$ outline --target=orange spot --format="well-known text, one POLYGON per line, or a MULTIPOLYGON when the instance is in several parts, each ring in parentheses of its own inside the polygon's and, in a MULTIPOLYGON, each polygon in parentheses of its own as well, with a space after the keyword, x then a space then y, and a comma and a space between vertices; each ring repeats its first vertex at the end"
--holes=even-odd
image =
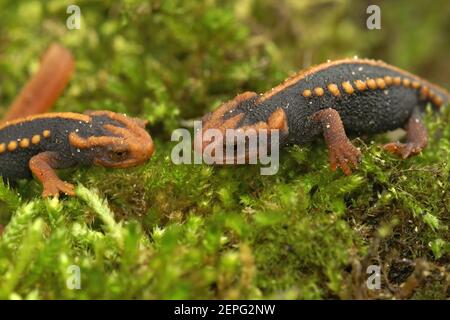
POLYGON ((311 97, 312 93, 311 90, 307 89, 308 90, 304 90, 302 95, 306 98, 311 97))
POLYGON ((387 85, 391 85, 393 82, 393 81, 392 77, 388 76, 385 76, 384 79, 387 85))
POLYGON ((399 77, 395 77, 393 80, 394 84, 398 86, 399 85, 401 84, 401 78, 399 77))
POLYGON ((314 89, 314 93, 318 96, 323 96, 324 92, 323 88, 319 87, 317 87, 314 89))
POLYGON ((6 146, 5 143, 1 143, 0 146, 0 153, 2 153, 6 150, 6 146))
POLYGON ((377 85, 375 80, 373 79, 367 79, 367 86, 372 90, 377 89, 377 85))
POLYGON ((386 87, 386 83, 385 83, 384 79, 380 78, 377 78, 376 81, 377 87, 381 89, 384 89, 386 87))
POLYGON ((432 101, 436 106, 440 107, 443 103, 443 101, 441 97, 437 96, 435 96, 432 100, 432 101))
POLYGON ((366 90, 367 89, 367 85, 366 82, 360 80, 356 80, 355 83, 355 87, 356 85, 357 90, 362 91, 366 90))
POLYGON ((327 86, 329 91, 330 91, 333 96, 340 96, 340 92, 338 86, 335 84, 330 84, 327 86))
POLYGON ((19 143, 19 144, 21 148, 25 148, 29 147, 30 142, 28 138, 26 138, 22 139, 19 143))
POLYGON ((347 94, 352 94, 354 93, 354 89, 349 81, 347 81, 342 83, 342 86, 344 90, 347 94))
POLYGON ((412 86, 414 89, 418 89, 420 87, 420 83, 418 81, 414 81, 412 82, 412 86))
POLYGON ((410 86, 411 82, 409 79, 405 78, 402 80, 402 82, 403 86, 408 87, 410 86))
POLYGON ((47 138, 50 137, 50 130, 44 130, 42 134, 43 136, 43 137, 47 138))
POLYGON ((430 94, 429 89, 427 86, 423 86, 420 91, 420 98, 423 99, 427 99, 429 94, 430 94))
POLYGON ((40 135, 34 135, 31 140, 32 144, 37 144, 39 143, 41 138, 40 135))
POLYGON ((10 141, 7 146, 8 151, 14 151, 17 147, 17 142, 15 141, 10 141))
POLYGON ((278 108, 277 110, 272 113, 267 122, 269 128, 272 129, 277 129, 286 132, 288 131, 288 127, 286 115, 283 109, 282 108, 278 108))

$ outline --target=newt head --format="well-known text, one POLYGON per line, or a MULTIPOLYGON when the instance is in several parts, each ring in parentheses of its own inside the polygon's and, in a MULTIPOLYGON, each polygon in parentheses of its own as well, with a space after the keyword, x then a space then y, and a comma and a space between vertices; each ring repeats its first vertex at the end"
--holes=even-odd
POLYGON ((85 113, 92 117, 92 122, 102 126, 103 135, 86 137, 82 137, 73 131, 69 136, 69 141, 72 146, 81 149, 89 149, 94 164, 110 168, 126 168, 136 166, 145 162, 151 157, 154 152, 154 145, 151 136, 145 129, 146 122, 140 119, 130 117, 109 111, 94 111, 85 113))
POLYGON ((195 133, 194 148, 196 152, 205 155, 207 150, 214 150, 213 156, 215 151, 221 150, 223 157, 227 163, 234 163, 239 160, 246 159, 259 153, 258 144, 259 139, 263 134, 267 139, 267 145, 269 147, 273 130, 279 130, 279 142, 287 136, 288 130, 286 114, 282 108, 278 108, 268 115, 260 111, 255 103, 259 95, 253 92, 245 92, 235 97, 234 99, 224 103, 216 110, 206 115, 202 119, 202 128, 195 133), (234 151, 232 155, 228 151, 230 150, 234 151))

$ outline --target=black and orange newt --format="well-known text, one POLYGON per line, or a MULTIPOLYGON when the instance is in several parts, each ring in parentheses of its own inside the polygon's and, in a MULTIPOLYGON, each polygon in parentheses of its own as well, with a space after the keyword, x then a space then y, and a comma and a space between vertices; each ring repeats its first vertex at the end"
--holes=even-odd
MULTIPOLYGON (((419 153, 427 144, 427 131, 421 119, 421 111, 429 101, 437 108, 449 102, 450 96, 447 91, 419 77, 380 61, 361 59, 345 59, 322 64, 301 72, 266 93, 259 95, 254 92, 246 92, 223 104, 215 111, 203 117, 202 132, 197 133, 198 144, 201 150, 211 142, 201 139, 206 129, 219 129, 224 135, 226 129, 258 130, 263 129, 278 129, 280 133, 280 144, 306 144, 322 132, 329 150, 329 159, 332 170, 340 167, 346 175, 351 174, 351 167, 357 167, 361 155, 359 150, 351 143, 346 133, 360 134, 367 133, 378 133, 402 127, 407 130, 407 139, 405 143, 395 142, 386 144, 384 148, 388 151, 406 158, 419 153)), ((210 143, 226 144, 223 140, 210 143)))
POLYGON ((33 174, 43 185, 42 196, 58 196, 60 192, 74 196, 74 186, 58 178, 55 169, 70 167, 76 165, 97 165, 114 168, 124 168, 141 164, 150 158, 154 150, 153 142, 150 135, 145 129, 145 121, 108 111, 97 111, 82 113, 43 113, 51 107, 63 90, 69 79, 74 67, 73 59, 67 50, 55 44, 51 46, 43 58, 40 69, 28 82, 13 103, 0 126, 0 173, 5 181, 12 181, 23 178, 31 178, 33 174))
POLYGON ((0 126, 0 171, 3 178, 9 181, 24 178, 31 178, 32 174, 44 185, 43 196, 56 196, 61 192, 70 195, 74 195, 74 186, 59 179, 54 169, 66 168, 76 165, 97 165, 114 168, 125 168, 141 164, 150 158, 154 150, 152 139, 146 130, 144 121, 108 111, 94 111, 83 114, 73 113, 49 113, 21 118, 8 122, 0 126))

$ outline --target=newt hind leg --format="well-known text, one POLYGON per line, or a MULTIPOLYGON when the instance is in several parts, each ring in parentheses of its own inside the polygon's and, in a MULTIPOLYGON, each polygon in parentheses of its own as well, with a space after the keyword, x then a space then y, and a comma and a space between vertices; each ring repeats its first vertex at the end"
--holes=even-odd
POLYGON ((361 157, 361 153, 349 140, 345 132, 344 126, 338 112, 330 107, 317 112, 312 116, 312 120, 318 122, 322 125, 322 131, 328 148, 330 165, 332 170, 335 171, 339 166, 346 175, 350 175, 352 172, 351 167, 357 168, 361 157))
POLYGON ((427 146, 428 140, 428 136, 426 128, 422 121, 420 113, 418 109, 415 109, 404 127, 407 134, 406 143, 394 142, 388 143, 383 146, 384 149, 389 152, 400 156, 404 159, 418 154, 427 146))

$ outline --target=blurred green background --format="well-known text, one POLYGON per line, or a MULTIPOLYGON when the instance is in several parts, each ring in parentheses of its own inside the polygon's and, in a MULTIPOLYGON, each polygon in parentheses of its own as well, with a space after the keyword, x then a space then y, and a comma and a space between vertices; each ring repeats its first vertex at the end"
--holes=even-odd
MULTIPOLYGON (((450 113, 447 108, 437 120, 428 113, 426 122, 431 135, 430 145, 421 156, 405 161, 387 155, 369 141, 356 140, 364 155, 360 170, 348 177, 329 171, 325 146, 319 141, 317 146, 302 148, 293 147, 283 154, 278 175, 261 177, 257 166, 222 168, 206 166, 176 166, 170 160, 172 129, 186 125, 244 90, 264 92, 302 68, 330 60, 354 56, 380 59, 419 75, 446 88, 450 88, 450 8, 448 0, 351 1, 347 0, 255 0, 75 1, 46 0, 36 1, 0 0, 0 115, 4 112, 30 76, 38 69, 40 56, 53 41, 70 49, 76 59, 76 73, 54 109, 61 111, 82 111, 86 109, 108 109, 148 119, 150 131, 156 142, 156 154, 147 164, 134 169, 112 170, 101 168, 76 169, 62 176, 78 185, 77 197, 58 200, 40 200, 41 186, 36 182, 21 182, 15 190, 0 184, 0 224, 7 226, 0 241, 0 298, 21 299, 89 298, 238 299, 252 298, 311 299, 359 298, 398 299, 448 298, 450 254, 449 216, 450 204, 450 113), (381 265, 383 272, 383 290, 367 291, 365 268, 371 264, 381 265), (71 290, 66 286, 68 265, 81 266, 82 290, 71 290), (68 30, 66 9, 71 3, 81 7, 81 30, 68 30), (378 4, 381 9, 381 30, 367 30, 368 4, 378 4), (408 291, 401 286, 408 279, 421 284, 408 291)), ((377 143, 387 141, 383 136, 375 136, 377 143)))

